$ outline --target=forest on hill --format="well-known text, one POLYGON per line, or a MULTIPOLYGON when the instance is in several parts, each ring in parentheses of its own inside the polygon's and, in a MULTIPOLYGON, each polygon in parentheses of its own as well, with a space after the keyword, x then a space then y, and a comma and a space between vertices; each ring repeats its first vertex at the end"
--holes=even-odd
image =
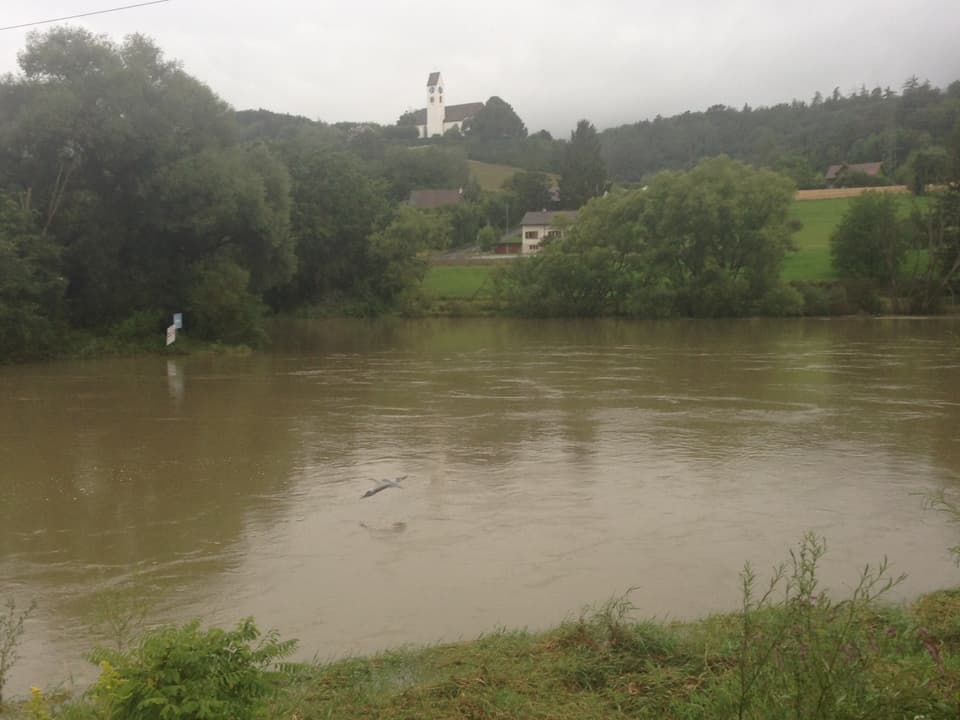
POLYGON ((960 81, 955 81, 943 90, 913 76, 904 83, 901 90, 862 87, 846 96, 838 88, 825 98, 818 91, 810 101, 795 100, 768 107, 738 109, 718 104, 702 112, 688 112, 671 117, 662 117, 604 130, 600 136, 609 176, 617 181, 636 182, 662 169, 691 168, 704 158, 722 154, 762 167, 772 168, 788 173, 800 187, 816 187, 829 164, 883 162, 887 175, 895 176, 901 168, 909 167, 912 159, 924 151, 936 153, 947 144, 952 131, 960 119, 960 81))

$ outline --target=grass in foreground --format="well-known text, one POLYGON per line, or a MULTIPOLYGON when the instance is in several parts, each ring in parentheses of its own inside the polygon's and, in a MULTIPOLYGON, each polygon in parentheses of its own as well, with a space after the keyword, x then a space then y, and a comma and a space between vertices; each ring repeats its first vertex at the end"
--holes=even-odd
POLYGON ((310 718, 451 718, 543 718, 588 720, 612 717, 763 720, 778 718, 837 720, 956 718, 960 712, 960 589, 927 594, 908 609, 881 604, 882 596, 901 580, 888 575, 885 562, 863 571, 848 597, 836 602, 817 584, 818 564, 825 552, 825 542, 809 533, 762 585, 747 564, 742 573, 742 607, 738 612, 687 623, 638 622, 630 618, 632 607, 625 597, 544 633, 498 631, 471 642, 407 649, 315 667, 298 665, 269 670, 264 666, 291 646, 267 634, 266 651, 250 619, 232 633, 199 630, 197 623, 150 632, 133 651, 113 655, 91 692, 79 700, 48 698, 39 693, 13 710, 14 717, 50 720, 239 718, 306 720, 310 718), (145 704, 130 698, 154 698, 145 704))

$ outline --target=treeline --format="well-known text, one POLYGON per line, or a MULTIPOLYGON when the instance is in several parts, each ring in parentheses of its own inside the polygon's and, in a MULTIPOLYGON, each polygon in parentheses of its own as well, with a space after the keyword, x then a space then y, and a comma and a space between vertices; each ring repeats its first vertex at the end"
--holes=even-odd
POLYGON ((910 183, 912 177, 904 176, 917 153, 944 148, 960 117, 960 81, 953 82, 944 91, 914 77, 907 81, 900 92, 887 88, 860 89, 845 96, 838 88, 827 98, 818 93, 809 101, 798 100, 769 107, 737 109, 718 104, 702 112, 688 112, 668 118, 660 117, 603 131, 600 135, 609 175, 619 182, 638 182, 663 169, 691 169, 703 158, 723 154, 759 167, 768 167, 788 174, 801 188, 822 186, 824 171, 832 164, 883 161, 887 175, 910 183))
POLYGON ((172 312, 184 312, 189 337, 232 343, 257 343, 263 339, 262 320, 268 312, 325 304, 362 315, 402 306, 425 271, 424 251, 453 241, 472 242, 490 217, 503 218, 502 197, 487 198, 469 182, 464 153, 441 147, 411 148, 395 128, 327 124, 260 111, 237 113, 146 38, 135 34, 118 43, 82 30, 60 27, 31 37, 18 57, 21 73, 0 78, 0 359, 40 357, 68 351, 94 338, 119 345, 156 344, 172 312), (473 201, 444 212, 421 212, 403 204, 412 188, 461 186, 473 201))
POLYGON ((956 294, 960 268, 960 123, 949 146, 950 183, 921 200, 871 191, 853 199, 845 216, 830 238, 831 260, 839 282, 786 284, 780 281, 784 258, 794 248, 791 236, 799 227, 789 217, 795 186, 787 176, 721 156, 703 161, 690 171, 664 171, 653 176, 643 188, 617 190, 589 201, 559 238, 548 243, 539 255, 519 260, 495 276, 498 297, 507 311, 520 315, 582 317, 615 316, 642 318, 824 315, 857 312, 936 312, 945 297, 956 294))

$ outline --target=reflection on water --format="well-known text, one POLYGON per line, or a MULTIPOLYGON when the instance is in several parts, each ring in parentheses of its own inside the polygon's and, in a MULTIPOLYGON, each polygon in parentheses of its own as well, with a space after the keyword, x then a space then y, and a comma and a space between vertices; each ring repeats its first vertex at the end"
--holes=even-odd
POLYGON ((960 323, 949 320, 859 320, 652 323, 465 321, 299 322, 279 326, 275 351, 255 356, 107 360, 0 369, 0 594, 39 601, 42 609, 30 623, 11 689, 90 675, 81 653, 99 639, 90 628, 100 591, 122 586, 157 601, 154 622, 202 617, 223 624, 248 614, 301 640, 305 656, 329 657, 411 642, 468 637, 497 625, 541 627, 635 585, 634 601, 647 615, 686 617, 735 606, 738 571, 744 560, 769 566, 807 529, 829 537, 827 576, 841 590, 863 564, 885 554, 910 577, 902 596, 957 582, 947 551, 960 530, 923 508, 923 493, 956 485, 960 476, 960 323), (360 499, 373 480, 407 474, 403 488, 360 499))

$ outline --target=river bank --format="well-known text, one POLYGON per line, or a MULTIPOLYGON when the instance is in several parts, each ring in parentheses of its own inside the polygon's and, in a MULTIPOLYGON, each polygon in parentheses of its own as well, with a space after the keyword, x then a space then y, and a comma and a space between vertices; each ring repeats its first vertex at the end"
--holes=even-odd
MULTIPOLYGON (((612 717, 695 718, 924 718, 956 717, 960 688, 960 589, 937 591, 900 607, 881 602, 884 577, 876 572, 861 578, 856 590, 842 601, 833 601, 822 590, 803 598, 816 585, 815 569, 799 566, 787 571, 793 588, 780 583, 774 596, 763 599, 768 586, 757 581, 743 610, 683 624, 636 620, 627 595, 542 632, 499 629, 471 641, 407 648, 326 663, 288 665, 265 686, 265 700, 250 704, 251 717, 275 720, 279 718, 434 718, 546 718, 587 720, 612 717)), ((124 683, 123 672, 107 665, 95 690, 85 695, 34 690, 31 698, 8 704, 6 713, 10 718, 92 720, 129 717, 114 706, 111 691, 124 683)), ((187 689, 199 679, 197 666, 178 666, 177 682, 187 689)), ((174 699, 171 709, 175 717, 200 717, 179 707, 174 699)), ((203 691, 212 699, 221 689, 214 681, 203 691)))

